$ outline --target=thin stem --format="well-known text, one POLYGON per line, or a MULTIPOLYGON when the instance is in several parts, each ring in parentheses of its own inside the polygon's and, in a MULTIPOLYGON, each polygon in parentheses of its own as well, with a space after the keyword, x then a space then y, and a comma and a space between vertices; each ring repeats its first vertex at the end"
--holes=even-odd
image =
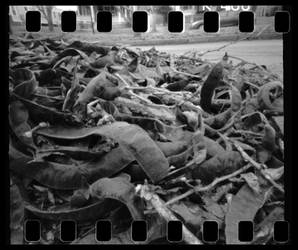
POLYGON ((284 189, 278 184, 274 181, 270 175, 264 171, 264 167, 262 167, 262 165, 258 163, 249 156, 237 142, 233 141, 233 143, 238 151, 239 151, 241 155, 245 160, 249 162, 257 169, 258 169, 265 179, 269 182, 276 188, 283 193, 284 193, 284 189))
MULTIPOLYGON (((140 185, 135 189, 139 190, 140 196, 146 200, 151 203, 152 207, 157 211, 159 215, 167 221, 180 221, 166 205, 164 201, 156 194, 150 191, 148 186, 146 184, 144 185, 140 185)), ((190 231, 185 227, 183 223, 182 224, 182 229, 183 239, 186 243, 191 244, 197 244, 202 245, 203 243, 190 231)))
POLYGON ((217 178, 210 184, 206 186, 197 186, 193 189, 188 191, 183 194, 176 197, 172 199, 167 202, 166 203, 167 206, 171 204, 175 203, 197 192, 200 192, 207 191, 213 188, 218 184, 229 179, 238 175, 242 173, 248 169, 252 165, 248 164, 246 165, 240 169, 230 174, 217 178))

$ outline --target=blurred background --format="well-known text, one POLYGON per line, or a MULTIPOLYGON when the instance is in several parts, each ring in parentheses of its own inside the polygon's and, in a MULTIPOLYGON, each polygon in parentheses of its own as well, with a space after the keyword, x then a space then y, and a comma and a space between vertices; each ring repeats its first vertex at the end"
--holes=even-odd
MULTIPOLYGON (((215 38, 219 34, 206 34, 203 30, 202 24, 203 14, 207 9, 202 6, 102 6, 9 6, 10 29, 12 33, 16 33, 25 32, 25 20, 26 12, 30 10, 37 10, 41 12, 41 20, 42 28, 41 32, 46 33, 51 32, 51 36, 61 33, 61 24, 60 19, 62 11, 67 10, 75 11, 77 15, 77 29, 76 35, 94 35, 87 38, 96 41, 99 37, 103 41, 107 34, 96 32, 96 15, 98 11, 110 11, 112 14, 112 31, 110 35, 120 37, 120 40, 128 40, 137 36, 144 39, 168 39, 180 37, 181 38, 189 37, 190 40, 193 36, 199 37, 206 36, 215 38), (149 16, 149 28, 150 38, 147 33, 143 34, 136 34, 131 30, 132 17, 132 13, 137 10, 144 10, 148 12, 149 16), (183 11, 185 18, 185 32, 178 34, 169 33, 167 29, 167 19, 168 11, 178 10, 183 11)), ((276 11, 281 10, 281 6, 228 6, 228 11, 220 6, 212 6, 211 9, 219 12, 222 21, 220 31, 221 38, 215 40, 226 40, 223 36, 240 35, 238 28, 238 24, 237 20, 239 12, 245 9, 255 12, 255 27, 256 31, 268 26, 265 32, 262 32, 262 37, 270 38, 279 36, 274 31, 274 15, 276 11)))
MULTIPOLYGON (((197 51, 212 50, 224 45, 229 42, 241 40, 241 41, 227 47, 224 51, 253 62, 266 65, 282 75, 282 58, 283 52, 282 37, 282 33, 276 33, 274 29, 274 16, 276 11, 282 10, 282 6, 208 6, 208 8, 201 6, 113 6, 106 5, 79 6, 58 6, 9 6, 10 30, 10 35, 25 37, 28 35, 25 28, 25 20, 26 12, 30 10, 37 10, 41 12, 41 21, 42 27, 40 32, 29 34, 35 38, 40 37, 48 37, 62 39, 69 42, 77 40, 90 42, 108 46, 120 45, 136 47, 146 49, 153 46, 160 50, 177 54, 182 54, 192 50, 197 51), (169 11, 183 11, 185 18, 185 28, 183 33, 169 33, 167 23, 167 16, 169 11), (220 31, 215 33, 206 33, 203 29, 203 13, 208 10, 219 11, 221 23, 220 26, 220 31), (138 10, 144 10, 148 12, 149 18, 149 30, 145 33, 136 33, 132 31, 132 13, 138 10), (239 31, 238 24, 238 18, 239 12, 244 10, 254 11, 255 17, 255 28, 253 33, 243 33, 239 31), (76 11, 77 17, 77 26, 75 32, 67 33, 61 31, 61 13, 66 10, 76 11), (96 17, 98 11, 110 11, 112 14, 112 31, 108 33, 100 32, 96 31, 96 17)), ((215 51, 206 55, 208 60, 219 60, 222 56, 223 51, 215 51)))

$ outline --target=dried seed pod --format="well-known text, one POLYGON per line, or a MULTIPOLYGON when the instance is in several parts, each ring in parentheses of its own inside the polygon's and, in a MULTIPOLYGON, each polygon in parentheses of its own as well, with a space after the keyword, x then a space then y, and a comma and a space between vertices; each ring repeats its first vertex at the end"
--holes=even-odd
POLYGON ((195 179, 200 179, 202 182, 207 184, 212 182, 216 177, 218 177, 232 173, 238 169, 243 166, 244 161, 242 157, 239 152, 234 151, 228 152, 230 151, 225 151, 215 156, 204 162, 192 170, 192 177, 195 179))
POLYGON ((266 84, 261 87, 257 95, 257 99, 261 110, 268 110, 272 111, 283 112, 283 86, 280 82, 276 81, 274 81, 266 84))
POLYGON ((213 112, 212 103, 212 99, 213 93, 216 87, 218 87, 224 85, 223 80, 223 66, 220 62, 214 66, 214 67, 208 76, 202 87, 200 95, 201 99, 200 101, 200 105, 205 112, 211 113, 213 112))
POLYGON ((119 96, 120 96, 121 92, 118 87, 113 84, 110 80, 107 75, 110 73, 106 72, 101 72, 100 74, 95 77, 89 82, 87 86, 79 96, 79 97, 76 102, 75 106, 78 104, 87 104, 94 97, 99 97, 106 100, 112 100, 119 96))

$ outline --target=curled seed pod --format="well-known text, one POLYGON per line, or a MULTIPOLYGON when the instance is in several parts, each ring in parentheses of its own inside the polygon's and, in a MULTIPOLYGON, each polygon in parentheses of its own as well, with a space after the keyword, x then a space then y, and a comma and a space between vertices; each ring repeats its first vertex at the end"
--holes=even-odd
POLYGON ((283 86, 280 82, 276 81, 272 82, 270 82, 262 86, 259 91, 257 95, 257 99, 261 110, 268 110, 272 111, 283 112, 283 86))

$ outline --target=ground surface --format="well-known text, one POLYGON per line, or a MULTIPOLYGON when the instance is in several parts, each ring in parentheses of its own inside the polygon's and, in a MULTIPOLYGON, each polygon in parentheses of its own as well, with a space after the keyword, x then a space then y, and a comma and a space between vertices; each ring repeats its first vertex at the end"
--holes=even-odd
MULTIPOLYGON (((262 65, 266 65, 269 69, 278 74, 282 77, 283 73, 283 42, 280 38, 275 40, 265 40, 243 41, 238 42, 227 47, 219 51, 211 52, 205 55, 203 58, 213 61, 217 61, 221 59, 225 52, 233 56, 242 58, 244 60, 262 65)), ((155 46, 158 50, 176 54, 178 55, 183 54, 188 51, 196 50, 199 51, 205 51, 215 49, 227 44, 227 42, 216 42, 212 43, 185 44, 175 45, 169 45, 155 46)), ((153 46, 135 46, 143 49, 147 49, 153 46)))

